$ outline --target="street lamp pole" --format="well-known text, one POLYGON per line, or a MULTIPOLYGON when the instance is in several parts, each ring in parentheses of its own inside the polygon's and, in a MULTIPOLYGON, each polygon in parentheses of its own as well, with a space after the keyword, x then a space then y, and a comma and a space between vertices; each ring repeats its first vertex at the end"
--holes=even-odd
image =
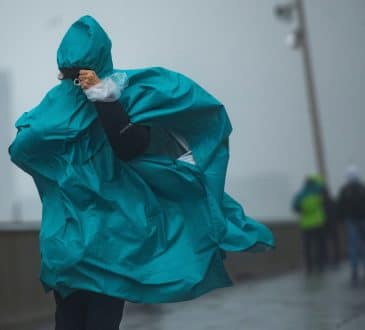
POLYGON ((317 103, 317 97, 316 93, 314 76, 311 57, 309 46, 307 25, 304 5, 302 0, 297 0, 297 6, 299 26, 299 30, 301 34, 301 40, 302 54, 308 101, 308 105, 312 131, 314 148, 315 150, 317 167, 322 177, 327 181, 327 172, 325 160, 323 142, 318 108, 317 103))
POLYGON ((292 21, 295 11, 298 19, 297 25, 298 24, 297 28, 290 34, 288 40, 293 48, 302 48, 302 55, 308 102, 308 106, 313 143, 315 152, 316 166, 318 171, 323 178, 327 181, 327 171, 325 161, 324 151, 317 100, 314 75, 309 45, 307 25, 304 4, 304 0, 294 0, 286 4, 276 6, 275 12, 278 17, 285 21, 292 21))

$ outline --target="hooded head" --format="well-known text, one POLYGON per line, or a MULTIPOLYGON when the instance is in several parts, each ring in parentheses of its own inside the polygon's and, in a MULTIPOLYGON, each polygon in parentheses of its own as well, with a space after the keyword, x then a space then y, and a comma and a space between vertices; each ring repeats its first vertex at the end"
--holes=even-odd
POLYGON ((313 185, 322 186, 325 184, 323 177, 318 174, 311 174, 306 177, 306 183, 309 184, 313 185))
POLYGON ((345 173, 345 177, 348 182, 359 181, 360 181, 360 174, 358 169, 356 165, 349 165, 346 169, 345 173))
POLYGON ((102 78, 112 73, 113 69, 113 66, 111 54, 111 42, 107 34, 94 18, 90 16, 84 16, 71 25, 71 26, 63 38, 57 52, 57 62, 60 70, 73 68, 94 70, 98 76, 102 78))

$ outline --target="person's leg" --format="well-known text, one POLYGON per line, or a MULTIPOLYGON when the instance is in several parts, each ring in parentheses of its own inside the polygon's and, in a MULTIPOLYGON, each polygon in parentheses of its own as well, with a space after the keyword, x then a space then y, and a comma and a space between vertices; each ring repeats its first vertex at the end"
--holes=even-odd
POLYGON ((324 270, 326 259, 327 254, 326 251, 326 233, 325 228, 319 228, 315 230, 315 241, 316 239, 315 246, 315 260, 318 271, 321 272, 324 270))
POLYGON ((86 330, 118 330, 122 319, 125 301, 117 298, 97 293, 89 292, 89 301, 87 314, 86 321, 86 330))
POLYGON ((359 242, 358 247, 359 251, 359 255, 363 263, 363 264, 365 268, 365 218, 364 220, 360 219, 359 222, 358 235, 359 233, 359 242))
POLYGON ((62 298, 55 290, 54 295, 56 303, 55 322, 55 330, 85 330, 85 320, 87 308, 87 297, 84 291, 76 291, 66 298, 62 298))
POLYGON ((330 260, 330 250, 329 246, 330 236, 330 230, 329 225, 327 222, 325 225, 318 234, 319 237, 316 239, 320 240, 320 239, 324 240, 320 243, 319 241, 316 242, 316 255, 318 259, 316 260, 318 269, 319 268, 323 268, 329 264, 330 260), (321 249, 319 252, 317 243, 321 245, 321 249))
POLYGON ((320 240, 320 236, 319 229, 314 229, 310 232, 312 232, 312 247, 313 255, 312 255, 314 267, 315 270, 318 271, 320 267, 320 258, 321 254, 320 247, 321 245, 320 240))
POLYGON ((358 238, 358 233, 356 227, 352 219, 347 219, 346 221, 347 233, 347 237, 348 257, 350 262, 351 268, 351 275, 352 283, 356 285, 358 278, 358 243, 359 245, 358 238))
POLYGON ((340 261, 340 243, 338 229, 338 223, 336 222, 335 221, 332 225, 331 237, 333 253, 333 265, 337 267, 340 261))
POLYGON ((312 263, 311 238, 311 232, 307 230, 303 230, 302 233, 303 246, 305 263, 307 275, 308 273, 309 275, 312 271, 312 263))

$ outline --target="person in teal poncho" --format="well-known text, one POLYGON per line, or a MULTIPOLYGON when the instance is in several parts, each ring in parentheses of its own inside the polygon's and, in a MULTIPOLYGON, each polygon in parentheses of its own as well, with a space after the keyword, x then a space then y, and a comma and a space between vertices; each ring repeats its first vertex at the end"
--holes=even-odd
POLYGON ((9 149, 12 161, 34 178, 43 207, 40 237, 41 267, 40 279, 45 289, 53 291, 57 302, 56 317, 56 329, 118 329, 125 300, 148 303, 176 302, 195 298, 211 290, 231 285, 231 281, 223 265, 224 251, 262 251, 274 247, 273 235, 268 228, 246 216, 240 205, 223 191, 229 155, 228 146, 231 125, 223 105, 201 87, 184 75, 159 67, 130 70, 118 70, 113 67, 111 55, 111 43, 107 35, 93 17, 84 16, 71 25, 59 46, 57 58, 61 82, 49 91, 39 105, 22 115, 16 122, 17 134, 9 149))

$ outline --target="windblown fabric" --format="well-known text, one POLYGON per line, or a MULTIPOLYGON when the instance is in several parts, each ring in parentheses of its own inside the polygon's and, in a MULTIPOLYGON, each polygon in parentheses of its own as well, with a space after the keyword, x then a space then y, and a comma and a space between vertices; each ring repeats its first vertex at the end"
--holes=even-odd
POLYGON ((136 70, 113 70, 110 40, 98 23, 91 16, 84 16, 72 25, 61 42, 57 57, 59 68, 78 67, 92 69, 102 78, 116 72, 126 72, 130 84, 122 93, 120 101, 134 123, 140 123, 151 127, 151 144, 144 155, 128 162, 121 161, 115 155, 98 120, 94 105, 86 97, 83 91, 70 80, 65 80, 49 91, 39 105, 19 118, 16 123, 18 134, 8 150, 13 162, 33 177, 43 205, 42 222, 40 236, 41 264, 41 280, 47 289, 53 288, 65 296, 78 289, 94 291, 136 302, 168 302, 192 299, 212 289, 232 285, 223 265, 224 251, 257 251, 274 247, 273 237, 269 229, 246 216, 239 204, 223 191, 229 154, 228 143, 231 126, 224 106, 197 84, 183 75, 161 68, 148 68, 136 70), (178 160, 175 134, 184 138, 194 158, 194 163, 178 160))

